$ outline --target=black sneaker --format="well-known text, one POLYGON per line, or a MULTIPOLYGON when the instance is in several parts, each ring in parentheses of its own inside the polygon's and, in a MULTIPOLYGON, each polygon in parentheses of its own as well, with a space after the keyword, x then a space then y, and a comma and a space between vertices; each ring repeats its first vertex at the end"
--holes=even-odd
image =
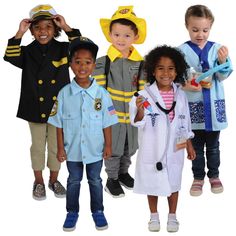
POLYGON ((118 178, 117 180, 109 178, 108 177, 107 182, 105 187, 105 191, 115 198, 119 198, 124 196, 125 194, 120 184, 118 178))
POLYGON ((118 180, 119 178, 119 183, 126 188, 132 190, 134 185, 134 179, 128 174, 130 173, 126 173, 124 174, 120 174, 118 180))

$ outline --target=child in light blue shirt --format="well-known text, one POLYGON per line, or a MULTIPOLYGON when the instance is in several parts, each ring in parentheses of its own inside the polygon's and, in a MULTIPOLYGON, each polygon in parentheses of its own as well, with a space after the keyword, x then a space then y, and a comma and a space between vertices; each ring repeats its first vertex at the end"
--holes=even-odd
POLYGON ((98 85, 94 79, 90 77, 95 66, 95 62, 98 49, 97 45, 90 40, 84 37, 80 37, 72 41, 69 49, 71 62, 70 63, 71 68, 75 75, 74 80, 60 91, 52 113, 54 115, 49 118, 48 122, 57 127, 57 142, 58 148, 57 157, 60 162, 67 161, 67 167, 69 172, 69 176, 67 182, 67 194, 66 201, 67 215, 63 227, 64 231, 71 231, 75 229, 79 211, 79 207, 80 183, 82 179, 84 165, 86 165, 86 171, 90 191, 92 216, 95 223, 96 228, 100 230, 108 228, 108 224, 104 215, 102 180, 100 174, 102 168, 103 160, 109 158, 112 152, 111 143, 111 126, 119 121, 118 120, 109 93, 102 87, 98 85))

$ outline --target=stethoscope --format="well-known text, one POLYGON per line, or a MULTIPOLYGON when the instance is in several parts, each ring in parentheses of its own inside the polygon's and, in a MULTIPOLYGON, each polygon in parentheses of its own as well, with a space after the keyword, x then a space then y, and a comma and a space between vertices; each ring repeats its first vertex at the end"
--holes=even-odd
POLYGON ((167 153, 167 150, 169 146, 170 134, 170 122, 168 118, 169 113, 175 109, 176 104, 176 100, 178 93, 178 89, 176 92, 174 98, 174 100, 170 109, 166 109, 159 104, 161 103, 158 102, 156 97, 152 92, 149 87, 151 85, 145 85, 145 89, 159 109, 166 115, 167 127, 168 127, 167 131, 165 151, 164 152, 161 159, 156 163, 156 168, 159 172, 160 171, 164 168, 162 163, 167 153))

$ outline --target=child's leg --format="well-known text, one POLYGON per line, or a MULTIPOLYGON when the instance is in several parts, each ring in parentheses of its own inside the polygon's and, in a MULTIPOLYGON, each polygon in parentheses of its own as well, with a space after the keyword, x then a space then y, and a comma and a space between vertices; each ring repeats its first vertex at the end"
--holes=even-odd
POLYGON ((207 164, 208 170, 207 175, 209 178, 209 179, 211 186, 211 191, 214 193, 219 193, 223 192, 224 189, 220 179, 219 178, 220 155, 219 145, 219 141, 220 131, 211 131, 206 133, 206 150, 207 164))
POLYGON ((129 152, 128 140, 126 136, 125 148, 124 146, 124 152, 120 159, 119 178, 118 176, 120 184, 127 188, 128 189, 133 189, 134 183, 134 179, 130 175, 128 172, 128 170, 131 164, 131 156, 135 153, 131 154, 129 152))
POLYGON ((66 231, 72 231, 75 229, 78 218, 79 208, 79 203, 80 187, 80 183, 82 179, 83 175, 83 163, 81 162, 71 162, 67 161, 66 163, 69 174, 69 176, 67 180, 67 184, 66 203, 66 208, 68 213, 67 213, 65 221, 63 225, 63 230, 66 231))
POLYGON ((192 143, 194 148, 196 152, 196 156, 195 160, 192 161, 192 167, 193 175, 194 179, 190 189, 190 195, 195 196, 199 196, 202 194, 202 190, 204 182, 205 172, 205 162, 204 149, 206 141, 206 131, 204 130, 193 130, 195 136, 194 137, 192 140, 192 143))
POLYGON ((58 177, 59 171, 51 171, 50 169, 50 177, 49 182, 51 183, 55 183, 56 182, 58 177))
POLYGON ((31 140, 32 142, 30 150, 31 156, 32 167, 34 171, 35 181, 36 184, 42 184, 44 183, 42 174, 42 170, 45 168, 45 157, 46 137, 46 124, 41 124, 29 122, 29 124, 31 135, 31 140))
POLYGON ((60 168, 60 163, 57 159, 57 144, 56 127, 53 126, 49 124, 47 124, 47 136, 48 154, 47 165, 50 170, 50 177, 49 182, 52 184, 56 182, 57 180, 60 168))
POLYGON ((67 180, 67 185, 66 202, 66 206, 67 212, 71 212, 78 213, 79 211, 79 201, 81 181, 83 177, 83 163, 81 162, 72 162, 68 161, 66 162, 69 175, 69 176, 67 180))
POLYGON ((148 195, 147 198, 148 198, 149 208, 151 213, 156 213, 157 211, 158 196, 152 196, 148 195))
POLYGON ((103 211, 104 211, 103 200, 103 191, 102 180, 100 176, 101 171, 103 162, 102 160, 94 163, 88 164, 86 166, 86 172, 89 186, 91 202, 91 210, 96 229, 101 230, 107 229, 108 228, 108 224, 103 211))
POLYGON ((196 152, 196 156, 195 160, 192 161, 192 168, 194 179, 201 180, 203 180, 205 176, 205 164, 204 149, 206 141, 205 130, 193 130, 195 135, 192 141, 193 146, 196 152))
POLYGON ((172 193, 170 197, 168 197, 169 210, 169 214, 175 214, 176 212, 178 200, 178 192, 174 192, 176 193, 172 193))
POLYGON ((176 193, 172 193, 170 197, 168 197, 169 210, 167 226, 167 231, 170 232, 177 232, 179 228, 179 223, 176 218, 176 212, 178 200, 178 192, 174 192, 176 193))
POLYGON ((93 213, 104 210, 103 201, 103 191, 102 180, 100 176, 101 171, 103 162, 102 160, 94 163, 88 164, 86 166, 86 172, 89 186, 91 202, 91 212, 93 213))
POLYGON ((40 184, 44 185, 44 179, 43 181, 42 171, 34 171, 35 181, 36 184, 40 184))
POLYGON ((219 176, 220 155, 219 146, 219 141, 220 131, 213 131, 209 132, 206 132, 206 150, 207 166, 209 170, 207 174, 208 177, 211 178, 218 178, 219 176))
POLYGON ((151 213, 150 216, 150 221, 148 223, 148 227, 149 231, 158 231, 160 230, 160 226, 159 213, 157 211, 158 196, 152 196, 148 195, 147 198, 148 198, 149 208, 151 213))

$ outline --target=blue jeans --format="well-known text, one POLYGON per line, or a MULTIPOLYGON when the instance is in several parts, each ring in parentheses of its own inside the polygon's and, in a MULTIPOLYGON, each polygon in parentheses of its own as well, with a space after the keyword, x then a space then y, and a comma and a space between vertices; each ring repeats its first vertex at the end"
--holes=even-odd
MULTIPOLYGON (((83 170, 84 166, 82 162, 73 162, 67 161, 67 168, 69 172, 69 176, 67 180, 66 206, 67 212, 74 212, 78 213, 79 211, 79 202, 80 188, 81 184, 80 183, 83 177, 83 170)), ((86 165, 86 172, 89 186, 90 194, 90 208, 92 213, 94 213, 98 211, 102 211, 104 210, 103 201, 103 191, 102 180, 100 176, 101 171, 103 162, 102 160, 97 162, 89 164, 86 165)))
POLYGON ((196 152, 196 159, 192 161, 192 168, 194 179, 198 179, 203 180, 206 174, 205 169, 204 147, 206 147, 206 161, 208 170, 207 175, 210 178, 217 178, 219 175, 220 158, 219 141, 220 131, 213 131, 197 130, 193 130, 195 136, 192 140, 192 143, 194 148, 196 152))

